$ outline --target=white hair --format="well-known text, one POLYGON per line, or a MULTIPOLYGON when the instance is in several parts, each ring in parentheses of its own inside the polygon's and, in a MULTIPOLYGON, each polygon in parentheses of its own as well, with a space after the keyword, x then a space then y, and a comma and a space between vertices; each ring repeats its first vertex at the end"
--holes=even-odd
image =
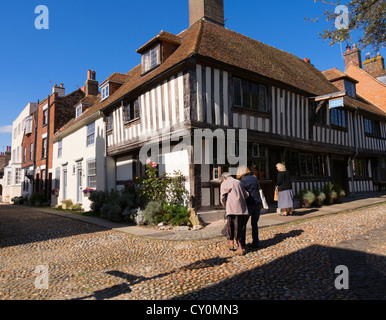
POLYGON ((224 172, 222 175, 223 180, 224 180, 228 179, 231 175, 229 172, 224 172))

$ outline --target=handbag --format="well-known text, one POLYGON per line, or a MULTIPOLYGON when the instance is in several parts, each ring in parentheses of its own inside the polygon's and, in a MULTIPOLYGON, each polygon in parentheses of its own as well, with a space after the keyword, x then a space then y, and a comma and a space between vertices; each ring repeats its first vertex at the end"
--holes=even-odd
POLYGON ((262 205, 264 209, 269 209, 269 207, 265 197, 262 189, 260 189, 259 192, 260 192, 260 196, 262 201, 262 205))
POLYGON ((274 201, 278 201, 279 199, 279 192, 278 187, 275 188, 274 201))
POLYGON ((260 186, 260 185, 256 176, 255 175, 258 184, 260 197, 261 199, 263 208, 268 210, 269 208, 268 204, 264 195, 263 191, 260 186))

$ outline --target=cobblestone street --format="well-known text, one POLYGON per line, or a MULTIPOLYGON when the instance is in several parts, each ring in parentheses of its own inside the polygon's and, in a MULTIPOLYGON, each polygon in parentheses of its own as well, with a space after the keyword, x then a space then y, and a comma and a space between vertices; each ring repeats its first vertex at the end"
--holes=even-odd
POLYGON ((221 299, 244 300, 253 299, 386 299, 386 246, 385 242, 386 228, 386 203, 377 206, 271 227, 260 229, 261 250, 247 249, 246 256, 237 256, 225 246, 225 239, 218 237, 206 240, 177 241, 150 239, 107 229, 75 220, 52 215, 24 207, 0 205, 0 300, 66 300, 73 299, 160 300, 221 299), (349 290, 336 290, 335 285, 335 268, 340 265, 346 265, 350 273, 349 290), (48 267, 48 289, 36 289, 36 279, 40 275, 34 272, 38 266, 48 267))

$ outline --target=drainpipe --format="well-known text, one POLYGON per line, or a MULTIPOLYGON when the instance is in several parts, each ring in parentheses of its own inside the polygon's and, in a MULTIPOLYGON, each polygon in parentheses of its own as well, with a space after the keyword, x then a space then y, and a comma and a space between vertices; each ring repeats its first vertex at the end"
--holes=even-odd
POLYGON ((105 174, 104 181, 104 191, 108 191, 108 187, 107 176, 108 175, 107 168, 107 150, 108 146, 107 141, 107 126, 106 115, 101 111, 99 111, 100 115, 104 118, 103 119, 105 126, 105 135, 104 133, 105 140, 104 163, 104 176, 105 174))
MULTIPOLYGON (((47 183, 49 171, 48 161, 49 159, 49 144, 50 138, 49 140, 50 134, 50 111, 51 107, 50 102, 50 96, 48 96, 48 100, 47 117, 47 138, 46 157, 46 161, 45 180, 45 192, 48 200, 49 195, 48 192, 48 183, 47 183)), ((50 202, 51 204, 51 200, 50 198, 50 202)))
POLYGON ((37 138, 38 120, 38 114, 40 101, 38 99, 38 105, 37 110, 35 114, 35 124, 34 141, 33 160, 33 176, 32 187, 32 191, 31 196, 32 196, 35 194, 36 180, 35 176, 36 172, 36 150, 37 138))
POLYGON ((356 108, 354 115, 354 127, 355 131, 354 133, 355 151, 356 149, 355 154, 351 162, 351 166, 349 163, 351 170, 351 174, 352 192, 350 196, 351 197, 353 197, 354 196, 356 192, 355 191, 354 176, 353 167, 353 163, 357 157, 359 153, 359 148, 358 143, 357 132, 359 136, 359 132, 357 130, 357 115, 358 111, 356 108))

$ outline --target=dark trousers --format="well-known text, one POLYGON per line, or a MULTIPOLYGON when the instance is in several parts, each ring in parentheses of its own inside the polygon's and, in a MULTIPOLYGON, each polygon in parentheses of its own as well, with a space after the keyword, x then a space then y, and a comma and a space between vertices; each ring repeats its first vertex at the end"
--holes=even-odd
MULTIPOLYGON (((257 205, 253 206, 248 206, 248 210, 250 215, 251 220, 252 232, 252 240, 253 238, 252 244, 258 246, 259 244, 259 239, 258 224, 260 217, 261 207, 260 205, 257 205)), ((242 235, 240 241, 242 246, 246 246, 246 234, 248 219, 246 222, 244 227, 242 231, 242 235)))
POLYGON ((240 241, 244 229, 247 222, 249 218, 249 216, 245 215, 228 215, 227 218, 227 223, 222 232, 222 235, 228 239, 229 240, 234 241, 232 240, 240 241))

